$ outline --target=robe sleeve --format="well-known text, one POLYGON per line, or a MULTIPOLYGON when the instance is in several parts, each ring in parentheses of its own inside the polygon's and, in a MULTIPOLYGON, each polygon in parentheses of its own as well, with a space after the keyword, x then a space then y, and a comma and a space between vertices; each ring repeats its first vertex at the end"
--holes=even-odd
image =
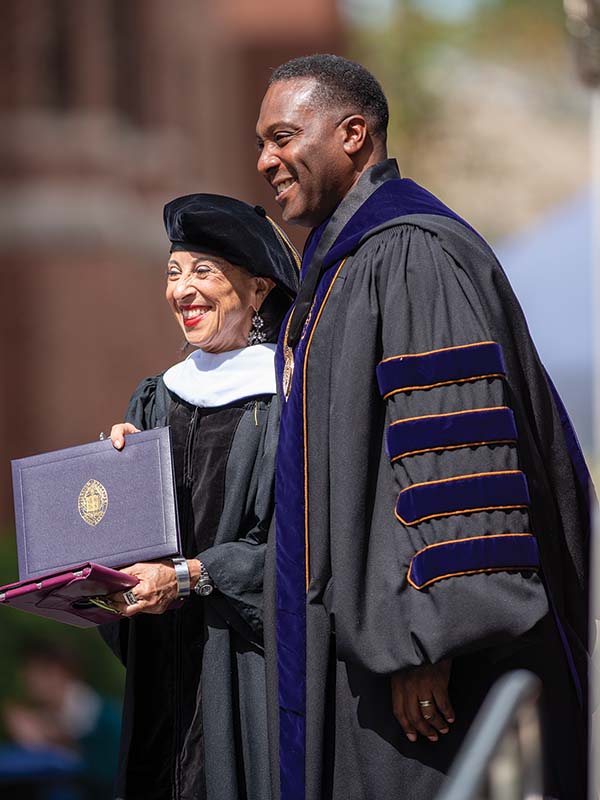
POLYGON ((365 581, 358 619, 349 623, 342 608, 337 645, 347 657, 376 672, 387 672, 440 660, 516 639, 530 629, 549 611, 545 590, 540 578, 538 550, 529 515, 529 482, 521 467, 519 436, 511 403, 511 390, 503 353, 467 273, 442 248, 436 236, 417 227, 402 226, 368 246, 375 263, 377 305, 381 328, 381 355, 374 378, 384 411, 382 450, 371 531, 365 553, 365 581))
MULTIPOLYGON (((208 597, 207 602, 218 605, 219 612, 238 632, 256 642, 262 641, 263 621, 263 576, 267 537, 273 514, 275 462, 279 416, 279 402, 275 396, 269 406, 266 416, 264 437, 253 470, 246 498, 229 498, 227 502, 244 502, 245 528, 235 534, 237 538, 217 544, 198 554, 199 558, 205 566, 218 591, 208 597)), ((244 431, 238 428, 238 435, 244 438, 244 431)), ((249 418, 246 422, 254 427, 254 420, 249 418)))
POLYGON ((129 402, 124 421, 131 423, 141 430, 145 430, 166 425, 170 399, 169 393, 160 375, 144 379, 136 388, 129 402))

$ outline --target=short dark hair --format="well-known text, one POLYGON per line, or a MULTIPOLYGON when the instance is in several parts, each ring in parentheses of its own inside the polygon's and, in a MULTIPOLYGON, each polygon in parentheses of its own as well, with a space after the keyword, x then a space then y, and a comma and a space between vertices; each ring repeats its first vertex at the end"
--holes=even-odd
POLYGON ((389 118, 388 104, 384 92, 375 77, 362 65, 337 55, 329 54, 314 54, 293 59, 281 65, 274 70, 269 81, 269 86, 281 81, 306 78, 317 81, 316 100, 330 106, 333 102, 340 107, 346 105, 364 115, 372 126, 372 133, 379 135, 385 140, 389 118))

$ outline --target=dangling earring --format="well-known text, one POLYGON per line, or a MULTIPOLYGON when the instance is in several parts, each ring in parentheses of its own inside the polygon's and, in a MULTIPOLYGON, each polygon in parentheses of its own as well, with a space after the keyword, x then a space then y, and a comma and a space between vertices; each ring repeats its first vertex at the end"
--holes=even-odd
POLYGON ((267 337, 263 330, 264 325, 264 321, 258 312, 255 309, 252 319, 250 332, 247 340, 249 346, 264 343, 267 337))

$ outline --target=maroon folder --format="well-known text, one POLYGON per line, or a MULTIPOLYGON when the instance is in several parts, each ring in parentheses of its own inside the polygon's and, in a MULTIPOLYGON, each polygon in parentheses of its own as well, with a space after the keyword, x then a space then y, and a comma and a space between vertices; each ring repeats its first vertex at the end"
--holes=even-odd
POLYGON ((92 627, 108 622, 113 622, 119 619, 118 614, 95 605, 90 599, 129 590, 139 582, 137 578, 107 567, 89 562, 72 568, 37 578, 0 587, 0 605, 11 606, 31 613, 83 628, 92 627))

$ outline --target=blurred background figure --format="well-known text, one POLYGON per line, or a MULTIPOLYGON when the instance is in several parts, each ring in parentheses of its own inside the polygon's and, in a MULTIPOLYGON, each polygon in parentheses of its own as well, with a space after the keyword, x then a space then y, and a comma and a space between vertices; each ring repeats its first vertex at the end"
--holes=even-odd
MULTIPOLYGON (((31 642, 20 654, 21 678, 25 700, 7 702, 2 710, 4 726, 15 747, 5 749, 4 756, 12 755, 14 768, 5 767, 6 778, 23 784, 40 783, 38 796, 44 800, 72 797, 84 800, 110 800, 113 796, 112 787, 117 761, 120 730, 120 709, 116 703, 102 696, 82 680, 78 663, 74 654, 66 647, 42 641, 31 642), (62 776, 70 777, 76 788, 69 790, 43 787, 51 764, 62 769, 62 776), (19 765, 20 776, 15 773, 14 764, 19 765)), ((0 788, 2 784, 2 770, 0 766, 0 788)))

